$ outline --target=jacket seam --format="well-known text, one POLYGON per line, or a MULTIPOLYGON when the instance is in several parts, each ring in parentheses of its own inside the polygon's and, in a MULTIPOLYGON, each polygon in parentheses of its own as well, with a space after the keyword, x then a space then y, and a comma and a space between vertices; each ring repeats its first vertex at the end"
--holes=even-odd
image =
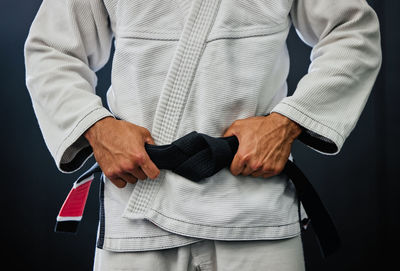
POLYGON ((260 34, 246 34, 248 35, 244 34, 245 35, 247 36, 233 37, 219 37, 211 39, 205 42, 208 43, 218 40, 229 39, 243 39, 247 38, 256 37, 267 36, 271 34, 272 33, 264 33, 260 34))
MULTIPOLYGON (((265 31, 276 28, 278 27, 263 28, 265 27, 258 27, 254 28, 245 30, 237 30, 221 31, 215 30, 214 35, 218 34, 222 37, 216 37, 205 41, 206 44, 215 40, 226 39, 238 39, 251 37, 262 36, 266 36, 274 34, 282 30, 270 32, 256 33, 247 34, 247 32, 254 31, 265 31), (229 36, 229 33, 242 34, 242 36, 229 36)), ((179 38, 172 37, 168 38, 168 37, 164 38, 154 37, 144 37, 136 36, 133 34, 129 35, 125 33, 126 34, 120 34, 115 38, 120 39, 142 39, 147 40, 170 41, 179 41, 179 38)), ((171 34, 167 32, 156 32, 140 31, 136 30, 135 32, 139 33, 152 34, 150 33, 159 34, 171 34)), ((174 32, 171 33, 177 34, 174 32)), ((285 29, 287 28, 283 28, 283 30, 285 29)))
POLYGON ((180 34, 181 32, 180 30, 168 31, 157 31, 143 30, 137 29, 131 32, 127 31, 122 31, 120 32, 122 33, 117 35, 119 38, 121 34, 123 35, 124 33, 125 35, 133 32, 149 34, 149 33, 152 34, 180 34))
MULTIPOLYGON (((223 26, 219 26, 222 28, 226 30, 227 31, 218 31, 216 28, 215 32, 244 32, 256 30, 263 30, 280 29, 281 26, 282 28, 288 24, 287 20, 280 22, 273 25, 258 25, 250 27, 247 27, 247 29, 230 29, 223 26)), ((274 33, 273 31, 272 33, 274 33)))
MULTIPOLYGON (((228 39, 242 39, 254 37, 263 36, 267 36, 271 34, 272 33, 265 33, 253 34, 249 34, 243 33, 243 36, 236 36, 228 37, 230 36, 219 37, 213 38, 206 41, 205 42, 205 43, 209 43, 215 41, 215 40, 228 39)), ((179 39, 173 38, 172 37, 170 38, 142 37, 136 36, 120 36, 117 38, 122 39, 139 39, 148 40, 167 41, 179 41, 179 39)))
MULTIPOLYGON (((206 41, 206 43, 213 41, 217 39, 230 39, 243 38, 257 36, 265 36, 273 34, 281 31, 287 28, 291 24, 286 21, 272 26, 258 26, 250 27, 247 29, 233 29, 223 28, 223 30, 220 30, 212 28, 209 33, 214 35, 218 34, 225 37, 221 37, 217 37, 206 41), (238 34, 242 33, 246 36, 238 37, 229 37, 229 36, 229 33, 233 33, 237 35, 238 34), (256 31, 269 31, 264 33, 252 34, 245 34, 248 32, 253 32, 256 31), (227 37, 223 35, 228 35, 227 37)), ((134 36, 133 32, 123 32, 116 35, 116 38, 135 39, 160 40, 171 41, 179 41, 179 37, 178 39, 171 36, 176 35, 182 33, 178 31, 166 31, 162 32, 145 30, 135 30, 136 33, 141 34, 155 34, 166 35, 170 34, 171 38, 144 37, 134 36)))
POLYGON ((166 41, 179 41, 179 39, 175 38, 165 38, 147 37, 131 36, 121 36, 117 38, 120 39, 140 39, 149 40, 166 41))

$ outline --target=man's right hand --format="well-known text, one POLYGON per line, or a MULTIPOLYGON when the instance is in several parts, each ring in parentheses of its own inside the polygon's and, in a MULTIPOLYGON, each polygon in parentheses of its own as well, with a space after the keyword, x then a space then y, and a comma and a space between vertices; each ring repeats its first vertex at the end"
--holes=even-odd
POLYGON ((155 144, 148 129, 123 120, 118 120, 112 117, 107 117, 98 121, 89 128, 84 134, 85 137, 89 142, 92 147, 95 159, 106 177, 108 177, 113 184, 120 188, 125 187, 126 183, 136 183, 138 179, 143 180, 147 178, 155 179, 160 172, 156 165, 152 162, 144 147, 145 143, 151 144, 155 144))

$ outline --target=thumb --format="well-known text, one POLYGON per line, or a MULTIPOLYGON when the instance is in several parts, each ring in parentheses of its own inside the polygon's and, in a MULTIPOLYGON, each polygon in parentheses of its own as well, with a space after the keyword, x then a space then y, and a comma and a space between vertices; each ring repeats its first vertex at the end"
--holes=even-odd
POLYGON ((149 144, 155 145, 154 139, 150 136, 149 136, 145 138, 145 142, 149 144))
POLYGON ((228 127, 223 134, 223 137, 228 137, 234 135, 232 130, 231 127, 228 127))

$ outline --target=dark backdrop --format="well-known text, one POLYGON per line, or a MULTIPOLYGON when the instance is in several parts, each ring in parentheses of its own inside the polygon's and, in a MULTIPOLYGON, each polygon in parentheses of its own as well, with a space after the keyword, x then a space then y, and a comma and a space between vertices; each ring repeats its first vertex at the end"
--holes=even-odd
MULTIPOLYGON (((400 2, 392 0, 369 1, 380 17, 384 58, 382 68, 372 93, 357 125, 345 143, 341 152, 335 156, 322 155, 297 142, 293 145, 293 151, 298 163, 314 184, 338 226, 344 245, 340 252, 325 260, 320 255, 316 240, 310 230, 303 235, 307 270, 385 270, 384 266, 396 261, 399 239, 397 230, 399 226, 400 208, 397 197, 400 185, 397 169, 400 129, 399 88, 399 55, 397 51, 400 45, 397 15, 400 10, 400 2)), ((84 220, 77 235, 65 235, 53 233, 55 218, 62 203, 71 186, 73 180, 81 174, 82 170, 72 174, 63 174, 59 172, 43 141, 25 84, 23 45, 31 23, 40 5, 40 0, 15 0, 0 2, 1 57, 0 74, 1 78, 0 105, 0 119, 4 129, 0 134, 1 150, 1 205, 2 211, 1 236, 3 240, 0 244, 5 250, 1 257, 11 262, 10 270, 90 270, 93 262, 98 215, 98 185, 94 184, 88 200, 84 220)), ((310 48, 303 44, 292 29, 288 42, 292 58, 291 73, 288 80, 290 91, 294 90, 299 79, 306 73, 309 62, 310 48)), ((105 93, 110 83, 110 61, 98 74, 99 80, 97 89, 105 104, 105 93)), ((94 162, 93 157, 85 164, 84 169, 94 162)))

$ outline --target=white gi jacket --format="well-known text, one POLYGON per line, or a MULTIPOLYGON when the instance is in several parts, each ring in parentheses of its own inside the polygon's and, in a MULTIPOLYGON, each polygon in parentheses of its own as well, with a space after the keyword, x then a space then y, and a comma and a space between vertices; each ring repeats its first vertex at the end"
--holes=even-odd
MULTIPOLYGON (((83 135, 84 131, 101 118, 114 116, 149 129, 157 145, 168 144, 193 130, 217 137, 237 119, 277 112, 286 116, 306 128, 301 140, 316 151, 326 154, 337 154, 359 118, 375 81, 381 62, 379 23, 375 13, 365 0, 102 0, 44 0, 32 24, 25 45, 26 83, 45 142, 60 171, 66 173, 76 172, 92 154, 92 149, 83 135), (289 69, 289 57, 285 41, 292 22, 303 41, 313 47, 308 74, 301 79, 293 95, 288 97, 286 80, 289 69), (113 39, 115 48, 112 65, 112 81, 107 93, 108 109, 104 107, 95 91, 97 78, 95 73, 108 61, 113 39)), ((156 180, 139 181, 122 189, 116 188, 106 177, 103 187, 103 215, 100 225, 98 246, 104 249, 119 251, 152 250, 178 246, 198 241, 202 238, 222 240, 247 240, 287 238, 299 234, 299 208, 294 187, 284 174, 268 178, 234 175, 226 168, 199 183, 195 183, 170 171, 163 170, 156 180)))

